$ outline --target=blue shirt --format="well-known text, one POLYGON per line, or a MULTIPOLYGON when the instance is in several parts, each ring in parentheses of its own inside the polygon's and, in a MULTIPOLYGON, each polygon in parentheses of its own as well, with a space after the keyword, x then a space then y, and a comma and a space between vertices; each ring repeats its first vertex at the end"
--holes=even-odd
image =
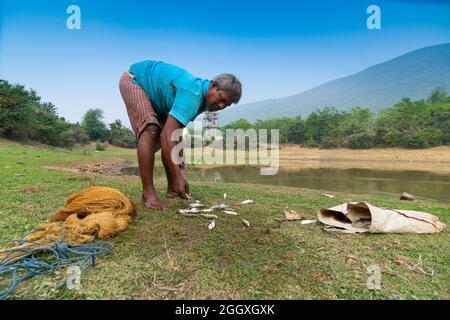
POLYGON ((141 86, 148 96, 157 114, 168 114, 172 116, 185 126, 191 121, 195 119, 198 115, 206 110, 204 103, 206 94, 209 88, 210 81, 206 79, 202 79, 194 76, 184 69, 161 61, 153 61, 148 60, 132 64, 128 71, 134 75, 133 82, 141 86))

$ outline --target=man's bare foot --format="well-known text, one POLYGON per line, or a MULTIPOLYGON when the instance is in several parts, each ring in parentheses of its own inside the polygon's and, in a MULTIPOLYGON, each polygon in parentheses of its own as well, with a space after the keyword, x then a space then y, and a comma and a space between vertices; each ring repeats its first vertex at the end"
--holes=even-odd
POLYGON ((167 207, 159 198, 156 193, 157 192, 144 192, 142 195, 142 200, 144 204, 144 206, 148 209, 159 210, 163 210, 167 209, 167 207))
POLYGON ((174 198, 178 198, 183 199, 178 193, 174 191, 171 185, 169 184, 167 188, 166 197, 167 198, 173 199, 174 198))
POLYGON ((174 191, 168 189, 166 193, 166 198, 176 198, 180 197, 179 194, 174 191))
MULTIPOLYGON (((166 198, 170 198, 171 199, 175 198, 186 199, 182 197, 181 196, 181 195, 169 188, 168 187, 166 194, 166 198)), ((186 196, 191 197, 191 195, 189 194, 186 196)))

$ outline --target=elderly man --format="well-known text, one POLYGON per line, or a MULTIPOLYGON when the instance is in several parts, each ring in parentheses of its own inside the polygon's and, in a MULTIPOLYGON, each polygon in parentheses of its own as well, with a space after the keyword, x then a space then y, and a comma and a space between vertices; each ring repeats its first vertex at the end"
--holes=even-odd
POLYGON ((240 81, 232 74, 221 74, 210 80, 195 77, 187 71, 177 66, 160 61, 147 61, 134 63, 121 77, 119 87, 126 106, 132 128, 136 135, 138 142, 137 153, 141 180, 143 189, 142 200, 146 208, 157 210, 163 210, 167 206, 158 198, 153 181, 154 155, 161 147, 162 153, 162 159, 168 182, 166 197, 178 197, 186 199, 190 196, 188 183, 181 173, 182 166, 175 163, 171 156, 171 152, 178 142, 170 139, 175 130, 182 128, 204 111, 219 111, 240 100, 242 90, 240 81))

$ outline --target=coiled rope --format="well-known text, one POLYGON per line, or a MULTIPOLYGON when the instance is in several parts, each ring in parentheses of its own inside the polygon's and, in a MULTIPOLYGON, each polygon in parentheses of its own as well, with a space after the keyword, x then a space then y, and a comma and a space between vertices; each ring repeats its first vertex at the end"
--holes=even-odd
MULTIPOLYGON (((9 245, 13 244, 22 246, 10 249, 2 250, 5 256, 0 262, 0 278, 11 277, 10 283, 6 289, 0 292, 0 300, 4 299, 8 296, 23 282, 37 275, 48 275, 58 269, 63 267, 78 266, 82 271, 95 265, 95 257, 107 255, 113 253, 113 246, 111 242, 101 241, 95 241, 89 244, 83 244, 76 246, 71 246, 69 243, 62 240, 57 241, 50 245, 47 243, 34 242, 25 240, 8 240, 1 243, 9 245), (33 245, 29 247, 23 247, 24 245, 33 245)), ((65 280, 61 287, 67 284, 67 280, 65 280)))

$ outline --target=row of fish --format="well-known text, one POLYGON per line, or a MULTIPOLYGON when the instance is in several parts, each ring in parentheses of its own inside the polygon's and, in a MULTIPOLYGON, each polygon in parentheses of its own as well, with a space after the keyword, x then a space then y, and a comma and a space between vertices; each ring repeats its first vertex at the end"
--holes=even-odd
MULTIPOLYGON (((211 230, 215 228, 215 220, 219 217, 216 215, 211 213, 217 210, 221 210, 224 214, 236 216, 239 214, 233 210, 226 204, 222 204, 214 205, 208 208, 206 205, 201 203, 197 200, 195 203, 191 203, 187 209, 180 209, 176 212, 184 216, 194 217, 203 217, 212 220, 210 224, 208 225, 208 229, 211 230)), ((254 201, 249 199, 241 202, 240 204, 243 205, 254 203, 254 201)), ((250 227, 250 223, 246 219, 242 219, 243 226, 250 227)), ((226 199, 226 194, 224 194, 224 199, 226 199)))

